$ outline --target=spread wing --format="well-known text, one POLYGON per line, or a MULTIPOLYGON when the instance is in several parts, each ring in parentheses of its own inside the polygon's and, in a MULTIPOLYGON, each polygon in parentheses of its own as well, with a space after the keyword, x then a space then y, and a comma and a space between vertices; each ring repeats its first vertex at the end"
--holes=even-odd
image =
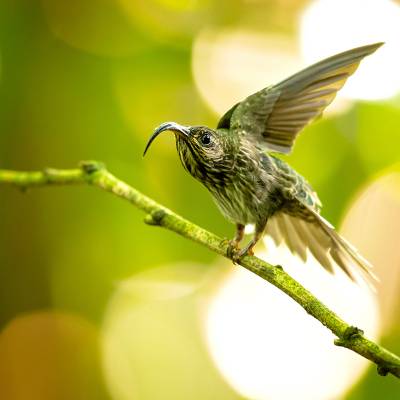
POLYGON ((332 225, 328 222, 315 211, 301 202, 298 203, 302 208, 303 218, 282 212, 276 213, 268 222, 266 230, 266 234, 270 235, 278 246, 283 241, 292 253, 298 256, 305 262, 307 258, 307 249, 322 266, 330 272, 333 272, 333 265, 336 264, 353 280, 357 280, 361 278, 371 286, 371 278, 377 280, 372 272, 370 263, 361 256, 354 247, 336 232, 332 225))
POLYGON ((290 152, 297 134, 311 121, 322 114, 323 110, 332 102, 338 90, 342 88, 349 76, 353 74, 364 57, 371 54, 384 43, 376 43, 347 51, 321 61, 301 71, 276 85, 268 87, 250 96, 230 109, 220 120, 218 128, 234 129, 247 135, 260 146, 275 151, 286 153, 290 152))

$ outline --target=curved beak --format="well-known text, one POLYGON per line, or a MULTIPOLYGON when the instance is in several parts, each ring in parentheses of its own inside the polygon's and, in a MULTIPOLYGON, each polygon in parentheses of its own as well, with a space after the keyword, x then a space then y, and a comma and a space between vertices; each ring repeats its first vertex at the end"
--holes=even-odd
POLYGON ((178 124, 174 122, 166 122, 162 124, 157 128, 155 130, 149 139, 144 151, 143 155, 144 157, 148 149, 154 140, 161 132, 166 131, 172 131, 177 132, 184 135, 184 136, 189 137, 190 133, 189 127, 186 127, 178 124))

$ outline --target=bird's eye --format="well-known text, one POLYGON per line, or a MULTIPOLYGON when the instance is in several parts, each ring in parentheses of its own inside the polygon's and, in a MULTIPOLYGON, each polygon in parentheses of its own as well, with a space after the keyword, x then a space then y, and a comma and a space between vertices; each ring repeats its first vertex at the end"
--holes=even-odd
POLYGON ((205 146, 207 146, 211 144, 212 139, 210 134, 208 133, 206 133, 202 135, 200 139, 201 143, 205 146))

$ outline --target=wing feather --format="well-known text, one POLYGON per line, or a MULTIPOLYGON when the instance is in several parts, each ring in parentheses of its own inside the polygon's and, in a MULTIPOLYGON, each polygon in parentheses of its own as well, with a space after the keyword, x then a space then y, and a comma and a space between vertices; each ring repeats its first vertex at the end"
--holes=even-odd
POLYGON ((219 121, 218 128, 233 129, 239 133, 247 135, 253 141, 262 147, 284 153, 290 152, 297 135, 308 123, 321 115, 324 110, 333 100, 346 81, 356 70, 359 64, 364 57, 373 53, 383 43, 377 43, 352 49, 321 61, 299 72, 276 85, 266 88, 250 96, 230 109, 219 121))

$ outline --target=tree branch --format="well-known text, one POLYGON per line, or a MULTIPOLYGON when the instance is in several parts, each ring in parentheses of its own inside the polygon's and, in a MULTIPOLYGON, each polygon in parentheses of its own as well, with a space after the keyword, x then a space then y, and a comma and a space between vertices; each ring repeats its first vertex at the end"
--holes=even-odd
MULTIPOLYGON (((0 184, 12 184, 23 189, 48 185, 88 184, 96 186, 128 201, 146 213, 144 221, 148 224, 164 227, 198 243, 223 256, 227 257, 227 241, 220 238, 213 234, 190 222, 154 201, 109 173, 101 162, 90 161, 81 163, 80 168, 64 170, 54 169, 47 169, 35 172, 21 172, 5 170, 0 170, 0 184)), ((334 343, 339 346, 345 347, 376 363, 379 375, 387 375, 389 372, 400 379, 400 358, 377 344, 365 338, 361 330, 345 322, 284 271, 281 266, 273 266, 254 256, 245 256, 237 263, 269 282, 284 292, 300 305, 306 312, 318 320, 338 337, 334 343)))

